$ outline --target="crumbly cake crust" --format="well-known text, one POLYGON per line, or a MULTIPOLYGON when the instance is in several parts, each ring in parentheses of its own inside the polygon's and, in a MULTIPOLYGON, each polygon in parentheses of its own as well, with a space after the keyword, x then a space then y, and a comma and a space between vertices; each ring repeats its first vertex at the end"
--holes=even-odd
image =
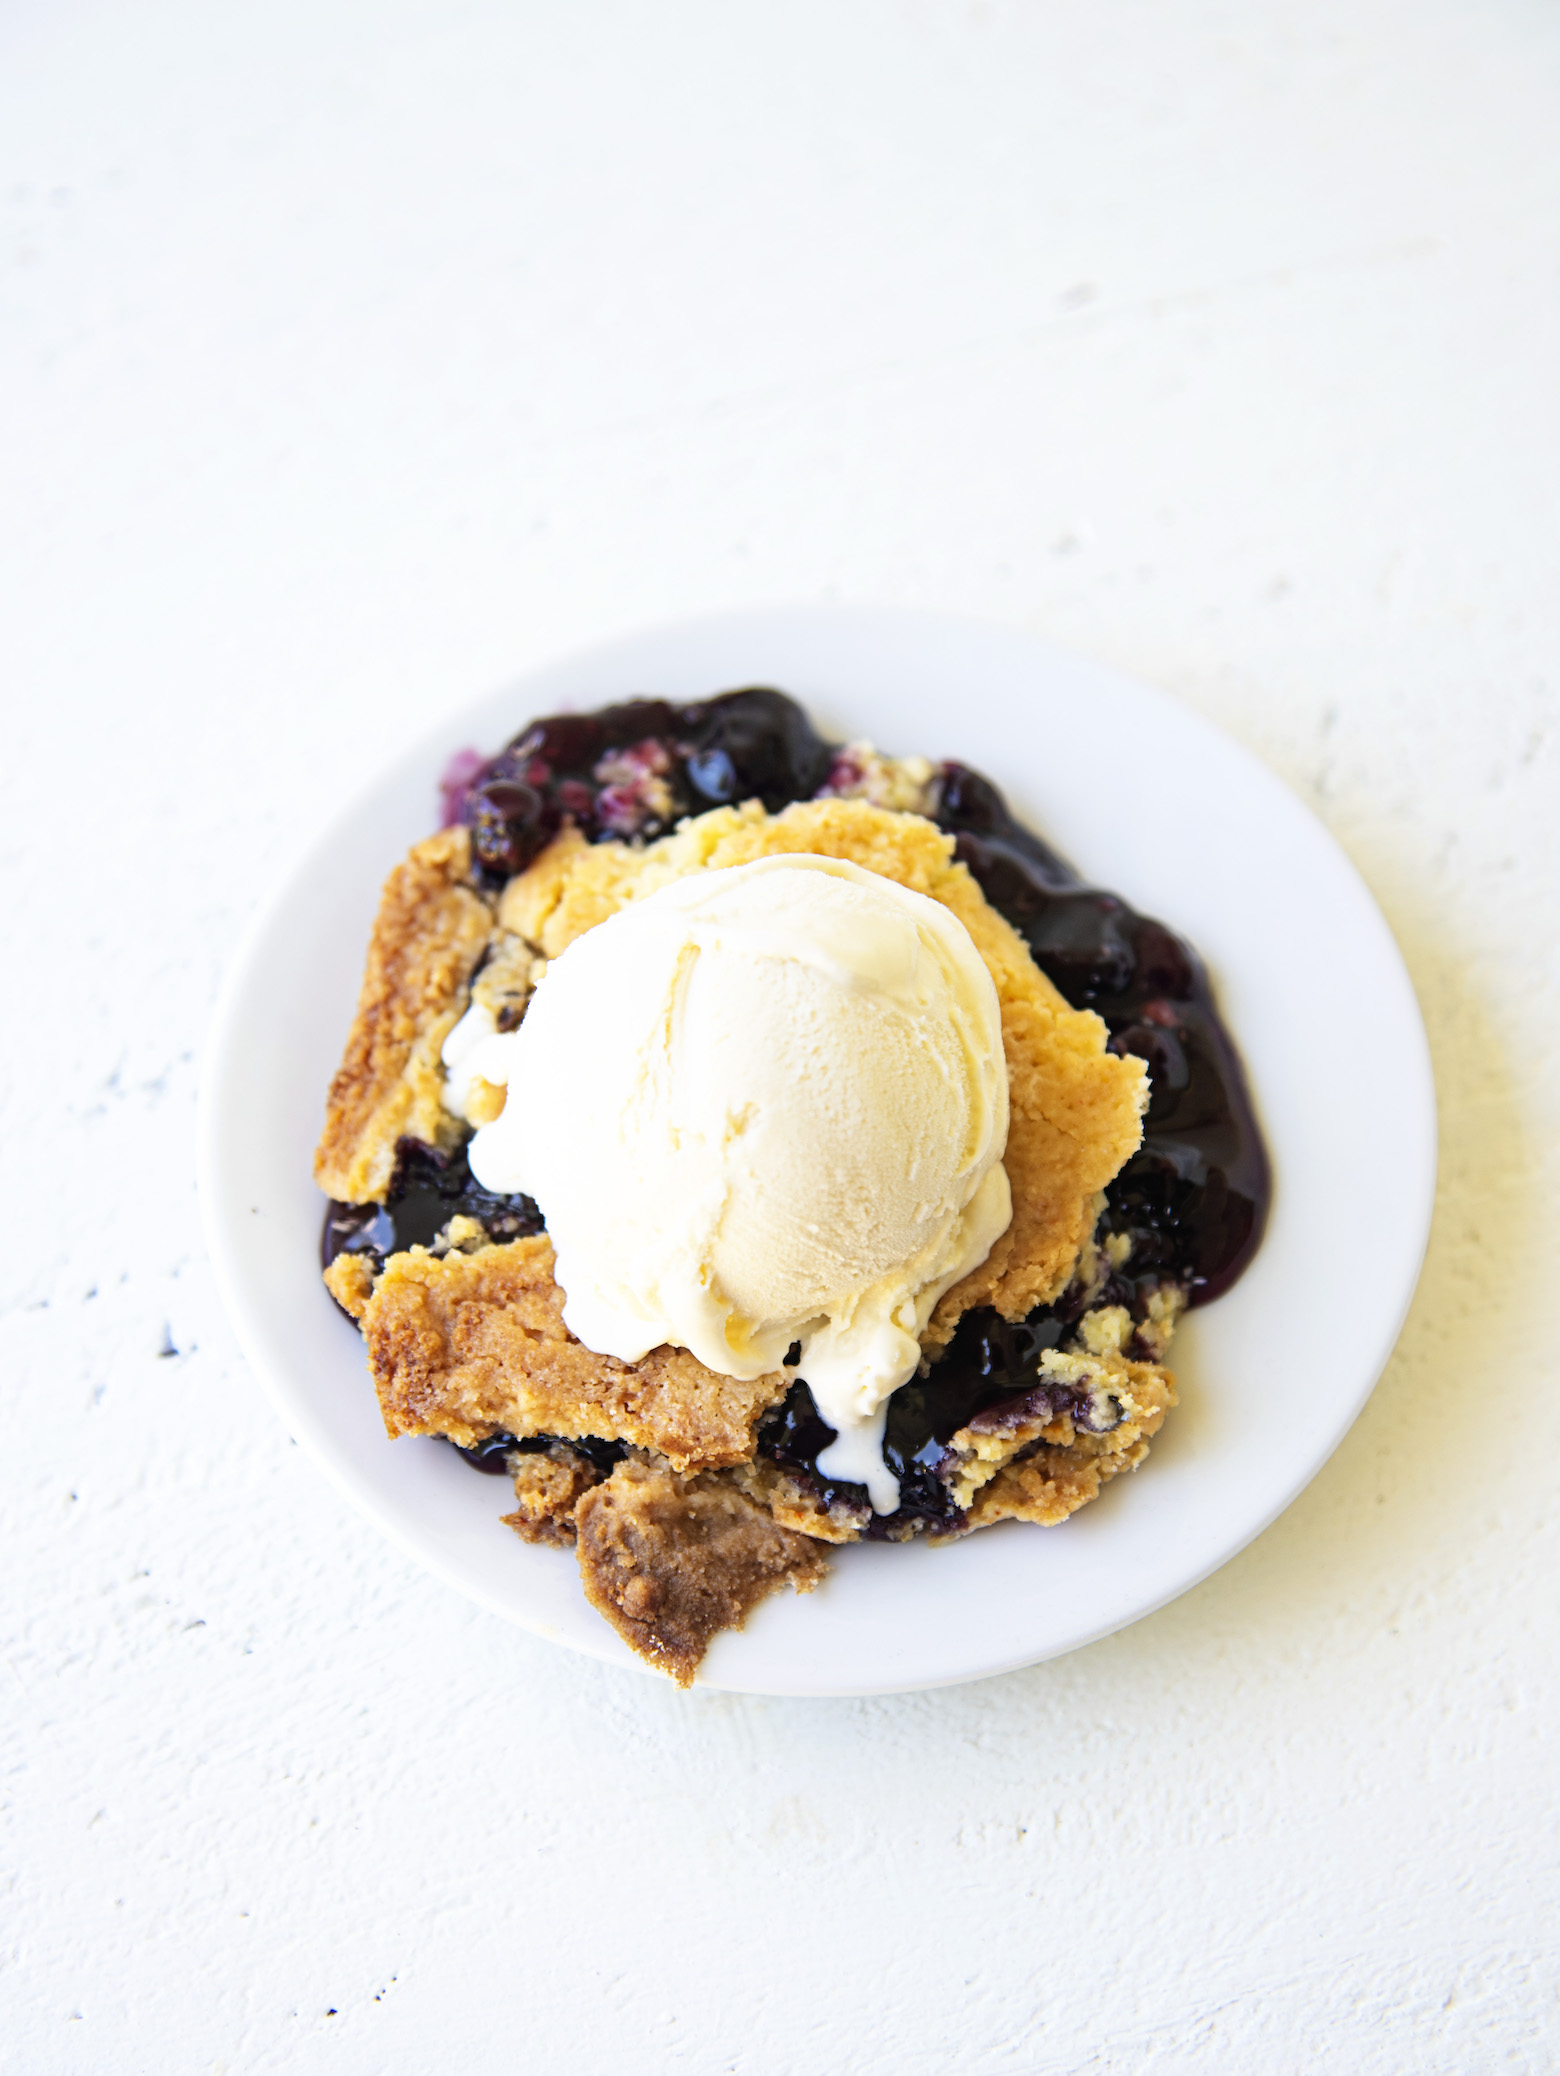
POLYGON ((980 1415, 951 1439, 950 1493, 969 1512, 964 1533, 1011 1516, 1053 1525, 1097 1493, 1101 1481, 1135 1466, 1147 1456, 1149 1441, 1177 1401, 1174 1377, 1160 1365, 1130 1361, 1118 1355, 1099 1357, 1053 1351, 1041 1358, 1036 1388, 1018 1403, 980 1415), (1065 1481, 1065 1493, 1082 1492, 1064 1505, 1062 1486, 1041 1512, 1025 1512, 1018 1502, 1000 1497, 1029 1491, 1027 1463, 1078 1463, 1079 1479, 1065 1481), (1088 1425, 1069 1412, 1053 1411, 1058 1388, 1085 1393, 1092 1402, 1088 1425), (1086 1490, 1083 1466, 1093 1466, 1094 1483, 1086 1490))
POLYGON ((526 941, 499 928, 493 931, 485 959, 470 986, 470 1000, 492 1013, 497 1029, 503 1033, 518 1026, 544 964, 526 941))
POLYGON ((342 1062, 329 1090, 325 1128, 315 1156, 314 1174, 319 1187, 339 1202, 364 1203, 384 1198, 394 1174, 397 1143, 404 1136, 446 1146, 459 1137, 459 1125, 443 1107, 440 1047, 465 1006, 467 984, 492 935, 492 908, 472 885, 469 835, 464 829, 451 829, 415 846, 386 882, 370 942, 359 1001, 342 1062))
POLYGON ((580 1570, 586 1597, 632 1649, 687 1687, 714 1635, 722 1629, 740 1628, 755 1605, 784 1584, 810 1592, 826 1573, 826 1562, 815 1541, 782 1527, 731 1482, 718 1477, 682 1477, 673 1472, 628 1459, 579 1500, 575 1514, 580 1570))
POLYGON ((338 1305, 355 1321, 360 1321, 373 1292, 374 1278, 371 1266, 362 1255, 345 1252, 336 1256, 324 1270, 324 1282, 338 1305))
POLYGON ((813 1480, 764 1457, 755 1457, 726 1473, 746 1494, 768 1510, 780 1524, 823 1542, 841 1544, 860 1540, 871 1519, 871 1507, 865 1500, 854 1504, 838 1498, 826 1501, 813 1480))
POLYGON ((466 1447, 496 1434, 601 1438, 655 1450, 681 1472, 737 1463, 752 1454, 758 1420, 784 1394, 789 1379, 778 1372, 748 1382, 716 1374, 684 1350, 663 1346, 631 1365, 586 1349, 565 1326, 551 1243, 542 1235, 440 1256, 417 1247, 389 1259, 362 1314, 361 1325, 386 1427, 390 1435, 444 1434, 466 1447))

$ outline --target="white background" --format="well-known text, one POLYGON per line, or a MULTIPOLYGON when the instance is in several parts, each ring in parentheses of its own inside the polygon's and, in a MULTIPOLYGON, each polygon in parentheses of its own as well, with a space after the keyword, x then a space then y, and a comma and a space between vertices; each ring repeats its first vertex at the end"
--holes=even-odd
MULTIPOLYGON (((14 0, 0 23, 3 814, 7 1034, 3 1096, 4 1902, 0 1917, 0 2068, 9 2071, 961 2071, 1547 2071, 1559 2058, 1556 1585, 1557 825, 1560 821, 1560 18, 1532 0, 1271 0, 1271 5, 654 0, 106 6, 14 0), (713 606, 831 598, 939 605, 1032 627, 1159 681, 1248 743, 1319 809, 1371 882, 1408 956, 1430 1025, 1443 1112, 1442 1194, 1425 1279, 1401 1346, 1360 1424, 1304 1498, 1246 1554, 1166 1612, 1070 1659, 964 1690, 850 1704, 691 1696, 566 1655, 464 1605, 350 1515, 257 1398, 211 1292, 190 1176, 194 1095, 204 1028, 235 934, 343 788, 452 702, 579 640, 713 606)), ((1317 972, 1315 1016, 1350 1015, 1317 972)))

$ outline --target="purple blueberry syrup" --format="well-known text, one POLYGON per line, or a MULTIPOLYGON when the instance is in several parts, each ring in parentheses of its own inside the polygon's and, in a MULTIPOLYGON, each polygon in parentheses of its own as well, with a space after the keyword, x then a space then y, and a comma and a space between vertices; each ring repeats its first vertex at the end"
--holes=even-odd
MULTIPOLYGON (((451 1441, 450 1445, 476 1469, 488 1475, 508 1474, 510 1453, 539 1453, 550 1445, 551 1437, 539 1436, 518 1439, 508 1433, 498 1432, 469 1447, 451 1441)), ((628 1452, 622 1443, 585 1438, 569 1440, 568 1446, 588 1459, 604 1478, 628 1452)))
POLYGON ((363 1254, 377 1275, 388 1255, 416 1246, 431 1247, 443 1227, 457 1214, 477 1218, 493 1241, 507 1241, 542 1231, 541 1213, 529 1197, 497 1195, 484 1189, 472 1176, 464 1147, 445 1154, 419 1140, 405 1137, 398 1142, 396 1167, 385 1203, 354 1204, 330 1201, 321 1238, 321 1264, 326 1267, 341 1253, 363 1254))
POLYGON ((834 749, 817 736, 803 710, 783 693, 752 687, 689 706, 647 699, 535 721, 494 757, 473 767, 468 751, 451 761, 443 783, 447 820, 468 826, 481 874, 494 887, 530 863, 569 818, 591 839, 655 838, 688 815, 757 797, 770 812, 815 794, 827 779, 834 749))
MULTIPOLYGON (((936 819, 992 905, 1022 934, 1038 964, 1070 1004, 1102 1016, 1112 1050, 1144 1059, 1152 1091, 1142 1144, 1108 1188, 1098 1236, 1129 1239, 1129 1259, 1091 1299, 1145 1321, 1154 1293, 1172 1285, 1193 1305, 1210 1302, 1233 1286, 1262 1239, 1271 1192, 1269 1164, 1241 1065, 1197 953, 1168 928, 1080 876, 1011 814, 1000 791, 980 774, 952 762, 938 772, 936 819)), ((494 889, 523 869, 570 819, 589 840, 653 840, 688 815, 757 798, 770 813, 839 784, 849 753, 818 735, 798 703, 772 688, 747 688, 689 705, 646 699, 533 722, 490 760, 462 751, 443 776, 446 821, 469 827, 480 878, 494 889)), ((1013 1325, 988 1308, 965 1314, 943 1359, 892 1397, 883 1453, 902 1485, 897 1514, 871 1517, 866 1533, 879 1538, 961 1525, 942 1478, 949 1439, 964 1426, 1069 1412, 1083 1426, 1094 1418, 1088 1395, 1036 1384, 1039 1355, 1063 1343, 1084 1306, 1076 1290, 1013 1325)), ((534 1203, 480 1191, 460 1153, 445 1157, 408 1140, 385 1206, 330 1205, 323 1244, 326 1261, 345 1247, 376 1257, 431 1240, 449 1217, 465 1211, 499 1240, 542 1229, 534 1203)), ((812 1480, 824 1500, 866 1507, 865 1487, 833 1483, 817 1473, 817 1456, 835 1438, 800 1380, 760 1432, 760 1452, 812 1480)), ((473 1454, 491 1469, 514 1443, 499 1436, 473 1454)))

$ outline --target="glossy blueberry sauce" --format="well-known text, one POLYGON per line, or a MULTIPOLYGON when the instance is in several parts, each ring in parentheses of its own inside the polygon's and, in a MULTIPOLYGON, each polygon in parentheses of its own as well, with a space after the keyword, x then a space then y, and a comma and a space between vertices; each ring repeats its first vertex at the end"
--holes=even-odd
MULTIPOLYGON (((1087 882, 1011 814, 1000 791, 980 774, 952 762, 938 772, 936 823, 956 838, 956 853, 1068 1002, 1103 1017, 1112 1050, 1144 1059, 1152 1092, 1142 1145, 1108 1188, 1098 1236, 1127 1235, 1131 1255, 1089 1302, 1124 1306, 1141 1321, 1155 1292, 1172 1284, 1192 1306, 1216 1299, 1238 1279, 1260 1243, 1270 1196, 1269 1165, 1242 1068, 1196 952, 1167 927, 1087 882)), ((491 760, 463 751, 443 777, 446 819, 469 827, 480 876, 494 888, 528 864, 569 819, 591 840, 653 840, 686 815, 757 797, 771 813, 825 789, 839 752, 786 694, 750 687, 691 705, 648 699, 533 722, 491 760)), ((1077 1289, 1014 1325, 987 1308, 964 1316, 944 1357, 890 1401, 884 1459, 902 1482, 899 1513, 869 1518, 868 1535, 893 1539, 921 1527, 955 1529, 960 1522, 939 1474, 950 1437, 964 1427, 1069 1413, 1083 1426, 1091 1419, 1086 1396, 1035 1382, 1039 1355, 1065 1341, 1086 1301, 1077 1289)), ((475 1184, 464 1159, 403 1140, 395 1184, 385 1206, 329 1206, 323 1258, 348 1248, 375 1257, 431 1240, 457 1211, 479 1218, 495 1240, 542 1229, 529 1198, 495 1198, 475 1184)), ((800 1380, 760 1431, 760 1452, 814 1481, 822 1500, 866 1508, 865 1488, 820 1477, 816 1457, 835 1438, 800 1380)), ((467 1455, 485 1469, 500 1469, 512 1439, 498 1436, 467 1455)))
MULTIPOLYGON (((1047 1421, 1068 1412, 1080 1426, 1093 1426, 1090 1394, 1055 1384, 1036 1384, 1038 1358, 1061 1343, 1084 1309, 1081 1297, 1071 1292, 1055 1304, 1038 1308, 1019 1323, 1009 1323, 990 1307, 965 1313, 946 1351, 925 1376, 906 1383, 890 1398, 884 1442, 884 1460, 900 1481, 900 1506, 893 1515, 870 1515, 862 1525, 867 1539, 897 1539, 920 1528, 953 1533, 963 1521, 940 1475, 952 1436, 972 1423, 994 1427, 1036 1417, 1047 1421)), ((839 1502, 858 1510, 868 1505, 864 1486, 829 1480, 817 1468, 817 1456, 833 1442, 836 1431, 818 1414, 809 1387, 800 1379, 760 1430, 759 1451, 790 1470, 806 1474, 826 1507, 839 1502)))
POLYGON ((398 1142, 396 1168, 386 1202, 359 1205, 330 1201, 322 1233, 321 1258, 324 1267, 343 1252, 366 1255, 376 1275, 389 1255, 416 1246, 430 1247, 450 1218, 463 1214, 480 1220, 491 1239, 506 1241, 541 1232, 544 1223, 535 1204, 525 1196, 500 1196, 484 1189, 472 1176, 464 1147, 446 1154, 418 1140, 405 1137, 398 1142))
MULTIPOLYGON (((501 1431, 469 1447, 451 1442, 451 1446, 475 1468, 488 1475, 508 1474, 508 1459, 511 1453, 538 1453, 548 1447, 552 1438, 541 1436, 518 1439, 501 1431)), ((568 1440, 568 1446, 586 1457, 603 1477, 628 1454, 624 1444, 591 1438, 568 1440)))
POLYGON ((689 706, 648 699, 533 722, 490 761, 472 769, 465 752, 446 771, 443 789, 448 819, 468 826, 480 872, 494 886, 525 868, 569 818, 591 839, 655 838, 688 815, 757 797, 770 812, 813 795, 826 780, 834 749, 814 732, 804 711, 784 694, 764 688, 747 688, 689 706))

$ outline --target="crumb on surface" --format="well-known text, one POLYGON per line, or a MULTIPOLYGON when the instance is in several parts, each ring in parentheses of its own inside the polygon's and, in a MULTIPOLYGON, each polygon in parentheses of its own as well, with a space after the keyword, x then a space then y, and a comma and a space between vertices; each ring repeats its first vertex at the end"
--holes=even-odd
POLYGON ((467 1214, 456 1214, 449 1219, 439 1231, 429 1251, 437 1255, 442 1255, 451 1251, 472 1251, 489 1244, 487 1230, 478 1219, 467 1214))
POLYGON ((628 1459, 582 1497, 576 1508, 579 1565, 586 1597, 634 1651, 685 1687, 690 1684, 713 1636, 723 1629, 740 1628, 755 1605, 784 1584, 810 1592, 826 1574, 826 1561, 816 1543, 781 1526, 725 1477, 686 1477, 628 1459))
POLYGON ((474 1077, 466 1093, 464 1106, 466 1120, 476 1128, 495 1121, 503 1112, 507 1098, 507 1089, 503 1085, 491 1083, 480 1077, 474 1077))
POLYGON ((404 1136, 448 1146, 460 1130, 442 1104, 443 1072, 439 1048, 465 1006, 467 983, 492 933, 492 909, 470 883, 470 841, 464 828, 454 828, 416 845, 386 881, 370 940, 362 987, 340 1067, 329 1090, 325 1127, 315 1155, 315 1180, 331 1198, 353 1204, 383 1199, 394 1175, 397 1141, 404 1136))
POLYGON ((325 1285, 336 1302, 352 1319, 360 1321, 373 1291, 374 1271, 372 1263, 361 1254, 344 1252, 337 1255, 322 1273, 325 1285))
POLYGON ((934 813, 939 786, 939 768, 926 757, 891 758, 878 751, 869 741, 854 741, 836 752, 820 796, 861 799, 876 807, 928 816, 934 813))

